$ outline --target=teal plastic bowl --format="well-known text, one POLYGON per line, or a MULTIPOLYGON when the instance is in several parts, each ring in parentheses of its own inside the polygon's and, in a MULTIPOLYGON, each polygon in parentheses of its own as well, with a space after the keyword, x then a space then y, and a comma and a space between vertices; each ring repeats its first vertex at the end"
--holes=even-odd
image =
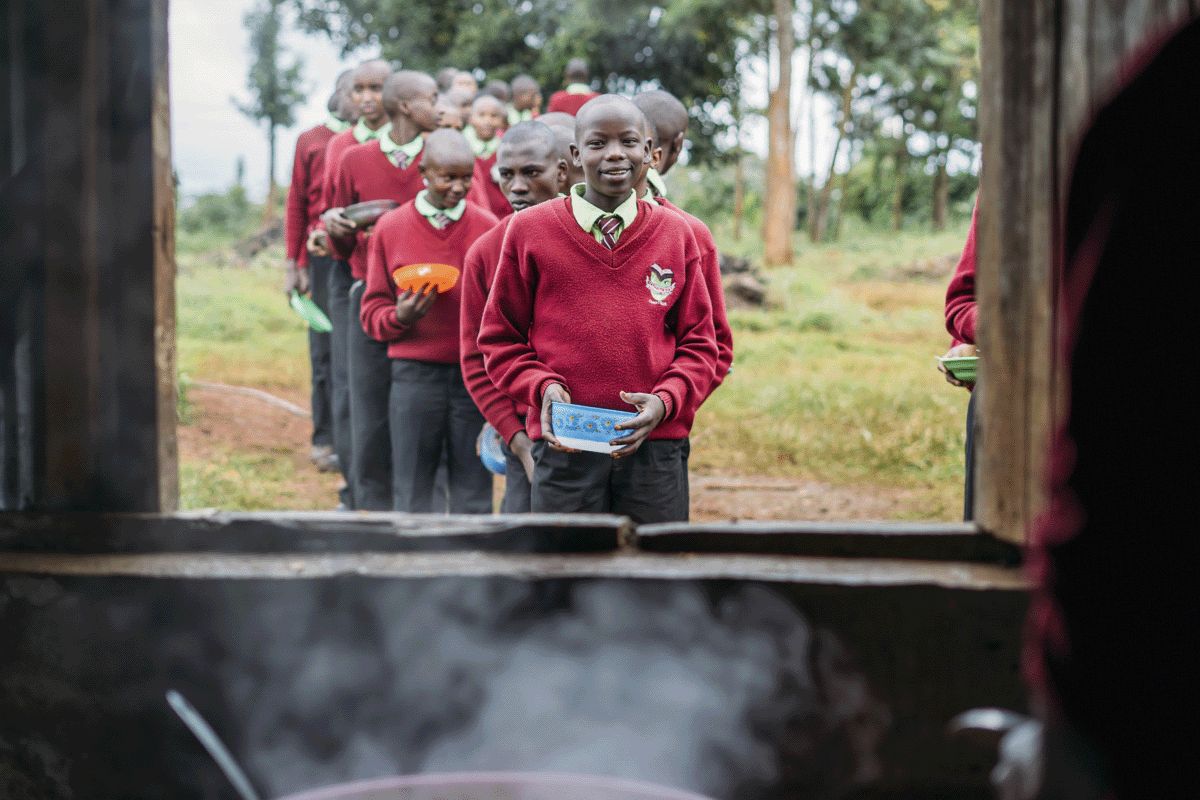
POLYGON ((575 404, 553 403, 551 407, 553 434, 563 446, 574 449, 608 454, 620 448, 611 446, 609 441, 625 436, 629 432, 615 430, 615 425, 637 417, 636 413, 575 404))

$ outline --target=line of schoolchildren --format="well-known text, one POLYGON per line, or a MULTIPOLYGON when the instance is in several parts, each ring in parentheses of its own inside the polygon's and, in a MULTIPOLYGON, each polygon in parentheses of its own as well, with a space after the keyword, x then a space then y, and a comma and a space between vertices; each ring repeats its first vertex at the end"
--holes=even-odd
POLYGON ((508 460, 502 512, 614 512, 644 522, 688 519, 688 436, 697 409, 731 369, 732 346, 712 234, 702 222, 668 203, 661 178, 680 155, 689 117, 681 102, 658 90, 630 99, 591 91, 585 61, 572 60, 565 73, 567 88, 554 94, 544 115, 538 82, 521 75, 508 85, 493 80, 481 93, 472 75, 446 68, 433 77, 375 60, 341 77, 329 105, 333 117, 298 140, 288 213, 289 288, 311 292, 327 308, 333 329, 325 344, 309 339, 313 363, 314 453, 343 471, 342 506, 348 509, 490 514, 493 480, 477 454, 486 419, 508 460), (616 428, 612 455, 568 449, 554 436, 550 406, 559 401, 637 412, 616 428), (457 284, 441 293, 434 283, 398 288, 395 270, 414 264, 446 264, 461 270, 457 284), (375 199, 399 204, 372 223, 357 224, 345 209, 375 199))

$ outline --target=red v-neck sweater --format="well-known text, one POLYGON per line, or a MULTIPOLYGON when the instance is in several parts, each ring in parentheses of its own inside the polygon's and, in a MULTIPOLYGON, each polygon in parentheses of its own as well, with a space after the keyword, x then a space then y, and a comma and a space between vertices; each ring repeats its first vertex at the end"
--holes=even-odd
POLYGON ((285 237, 288 259, 294 259, 300 264, 307 264, 306 236, 318 220, 324 187, 324 159, 326 144, 336 135, 325 123, 302 132, 297 140, 292 173, 287 195, 285 237))
MULTIPOLYGON (((425 186, 418 167, 425 150, 403 169, 396 167, 380 149, 378 141, 373 140, 350 148, 343 153, 335 175, 332 207, 343 207, 356 203, 380 199, 390 199, 402 205, 414 199, 425 186)), ((336 256, 349 261, 354 278, 366 280, 368 237, 359 231, 352 237, 341 238, 329 237, 331 246, 336 256)))
MULTIPOLYGON (((664 399, 667 414, 649 438, 678 439, 688 436, 695 412, 707 394, 714 377, 717 355, 710 296, 700 267, 700 249, 687 223, 678 215, 655 204, 637 201, 638 215, 611 251, 580 228, 573 216, 569 198, 558 198, 516 214, 509 226, 491 292, 486 303, 479 340, 488 373, 495 385, 516 401, 539 410, 546 385, 556 382, 566 387, 574 403, 631 411, 618 392, 652 392, 664 399)), ((539 414, 530 413, 526 422, 532 439, 541 437, 539 414)))
POLYGON ((477 342, 484 309, 500 257, 505 234, 514 215, 510 215, 475 242, 467 253, 459 283, 461 288, 460 339, 460 357, 464 383, 480 411, 508 443, 518 431, 524 430, 523 417, 529 410, 517 404, 495 386, 487 374, 483 356, 477 342))
POLYGON ((459 323, 461 282, 436 300, 427 315, 411 326, 399 325, 395 313, 397 290, 391 274, 397 269, 410 264, 429 263, 448 264, 461 270, 466 253, 474 242, 496 225, 497 219, 486 210, 468 202, 461 219, 438 231, 416 210, 415 202, 410 201, 381 217, 369 239, 369 252, 365 290, 360 311, 360 321, 367 334, 387 344, 389 357, 441 363, 459 363, 459 323))
POLYGON ((709 393, 722 383, 729 371, 733 358, 733 341, 731 328, 728 320, 720 268, 719 254, 711 231, 703 221, 672 204, 665 198, 657 196, 653 198, 658 204, 679 214, 689 225, 701 251, 701 266, 710 295, 713 309, 713 320, 718 352, 716 375, 709 393))
POLYGON ((478 188, 477 196, 472 199, 488 208, 497 218, 502 219, 512 214, 513 209, 497 183, 493 181, 491 171, 497 160, 497 153, 485 158, 476 158, 472 184, 473 193, 478 188))
POLYGON ((355 139, 352 128, 335 135, 330 139, 326 146, 325 152, 324 169, 322 180, 323 185, 320 205, 318 209, 318 215, 333 207, 332 200, 333 186, 336 170, 343 152, 360 143, 355 139))

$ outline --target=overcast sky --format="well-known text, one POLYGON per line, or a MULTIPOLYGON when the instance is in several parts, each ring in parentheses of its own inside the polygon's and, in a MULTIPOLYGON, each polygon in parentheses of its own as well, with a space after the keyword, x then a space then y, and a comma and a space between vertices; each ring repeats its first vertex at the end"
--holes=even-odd
MULTIPOLYGON (((230 99, 250 100, 245 85, 251 59, 243 17, 256 0, 170 0, 169 13, 173 156, 183 195, 191 196, 210 191, 223 191, 234 182, 238 156, 245 158, 247 190, 255 200, 265 197, 267 182, 267 147, 265 127, 254 123, 237 111, 230 99)), ((296 112, 296 125, 277 134, 276 180, 285 185, 289 180, 296 137, 303 131, 326 120, 325 105, 338 72, 376 54, 363 51, 344 61, 328 39, 290 31, 283 41, 290 54, 302 56, 309 97, 307 104, 296 112)), ((760 71, 747 71, 748 105, 765 104, 765 75, 760 71)), ((765 155, 766 129, 765 120, 755 120, 742 144, 765 155)), ((808 150, 804 125, 797 142, 797 167, 801 174, 807 174, 808 150)), ((826 165, 832 143, 818 134, 817 165, 826 165)), ((802 75, 804 53, 796 52, 796 75, 802 75)))

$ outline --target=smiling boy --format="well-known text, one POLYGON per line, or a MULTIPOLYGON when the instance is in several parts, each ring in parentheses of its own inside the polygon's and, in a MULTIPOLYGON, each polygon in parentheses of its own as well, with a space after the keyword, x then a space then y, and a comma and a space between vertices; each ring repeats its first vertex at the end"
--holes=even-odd
MULTIPOLYGON (((525 429, 525 417, 529 408, 518 404, 498 390, 486 373, 483 356, 477 342, 487 297, 496 272, 511 214, 478 240, 467 253, 460 282, 462 287, 462 305, 460 321, 460 358, 464 382, 479 409, 501 438, 506 459, 505 491, 500 510, 505 513, 523 513, 531 510, 531 483, 534 465, 531 441, 525 429)), ((506 133, 497 151, 496 165, 500 186, 513 210, 517 213, 557 197, 566 168, 566 161, 551 130, 541 122, 518 123, 506 133)))
POLYGON ((476 170, 473 183, 475 191, 471 199, 484 205, 499 218, 507 217, 513 211, 493 174, 497 150, 501 140, 500 134, 507 121, 504 105, 495 97, 485 94, 477 98, 472 105, 469 123, 463 132, 476 156, 476 170))
POLYGON ((533 512, 606 512, 628 515, 637 522, 680 521, 688 519, 686 476, 689 428, 715 374, 717 354, 710 297, 701 272, 699 248, 687 223, 675 213, 635 198, 634 187, 650 156, 642 112, 627 99, 605 94, 584 105, 577 115, 572 157, 584 170, 586 182, 567 196, 518 213, 510 224, 482 321, 479 343, 489 377, 509 398, 539 411, 528 415, 526 425, 534 445, 533 512), (553 402, 572 402, 612 409, 636 408, 636 418, 619 425, 612 455, 569 451, 558 443, 550 422, 553 402))
POLYGON ((391 443, 394 511, 432 512, 435 476, 445 443, 448 455, 449 507, 450 513, 490 513, 492 509, 492 478, 475 454, 475 443, 485 421, 465 387, 459 364, 460 284, 441 294, 432 286, 398 291, 392 273, 411 264, 446 264, 461 270, 468 248, 498 222, 488 211, 466 201, 474 170, 474 155, 461 133, 443 128, 428 135, 420 169, 428 187, 410 201, 381 218, 370 238, 366 287, 361 310, 361 325, 373 338, 385 344, 390 361, 390 393, 387 412, 391 443))

